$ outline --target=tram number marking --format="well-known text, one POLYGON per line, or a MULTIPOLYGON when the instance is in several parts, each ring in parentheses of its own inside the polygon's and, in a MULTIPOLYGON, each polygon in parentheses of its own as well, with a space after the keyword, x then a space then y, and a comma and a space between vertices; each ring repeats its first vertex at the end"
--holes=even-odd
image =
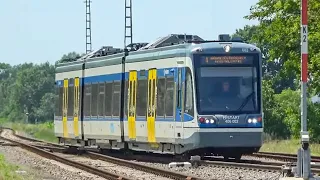
POLYGON ((222 117, 226 124, 235 124, 239 123, 239 121, 240 117, 238 116, 224 116, 222 117))
POLYGON ((225 123, 230 124, 237 124, 238 122, 238 120, 225 120, 225 123))
POLYGON ((249 49, 247 48, 242 48, 242 52, 249 52, 249 49))
POLYGON ((307 36, 305 35, 303 35, 303 42, 307 42, 307 36))
POLYGON ((308 32, 307 27, 308 26, 304 25, 302 27, 302 42, 306 43, 307 42, 307 38, 308 32))

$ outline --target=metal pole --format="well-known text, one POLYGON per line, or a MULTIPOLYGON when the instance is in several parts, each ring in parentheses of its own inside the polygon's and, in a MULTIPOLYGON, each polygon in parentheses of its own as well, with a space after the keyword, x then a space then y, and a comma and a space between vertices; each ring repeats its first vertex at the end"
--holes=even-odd
POLYGON ((302 6, 301 21, 302 25, 301 30, 301 43, 302 41, 301 48, 301 86, 302 98, 301 105, 302 103, 301 109, 302 107, 301 122, 301 130, 303 131, 307 131, 307 106, 306 99, 307 101, 306 93, 307 85, 308 71, 307 66, 308 68, 308 37, 307 12, 307 1, 309 0, 301 0, 302 2, 302 6))
POLYGON ((86 54, 90 53, 92 50, 92 44, 91 27, 91 0, 87 0, 85 1, 86 7, 86 54))
POLYGON ((26 124, 30 123, 29 122, 29 114, 30 113, 26 112, 26 124))
POLYGON ((309 139, 309 135, 307 129, 307 90, 308 68, 308 0, 301 0, 301 135, 302 147, 301 149, 302 153, 300 153, 300 159, 302 159, 302 165, 301 170, 303 179, 307 179, 309 178, 311 173, 310 164, 310 158, 309 139))

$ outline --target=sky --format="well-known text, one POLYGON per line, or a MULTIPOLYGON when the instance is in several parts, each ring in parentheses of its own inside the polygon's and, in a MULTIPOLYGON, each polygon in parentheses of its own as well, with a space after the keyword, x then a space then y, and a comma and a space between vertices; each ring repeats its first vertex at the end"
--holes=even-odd
MULTIPOLYGON (((85 5, 84 0, 11 0, 1 2, 0 11, 0 19, 1 23, 0 32, 0 62, 8 63, 12 65, 15 65, 27 62, 40 63, 48 62, 53 63, 61 58, 63 54, 73 51, 80 53, 85 53, 85 5)), ((246 25, 257 24, 257 21, 250 21, 243 18, 244 16, 249 14, 251 6, 258 2, 257 0, 159 0, 133 0, 133 42, 151 42, 162 36, 170 34, 195 34, 206 40, 216 40, 219 34, 230 34, 234 33, 236 29, 241 28, 246 25)), ((124 0, 92 0, 92 40, 93 50, 98 49, 102 46, 113 46, 119 48, 123 48, 124 30, 124 0)))

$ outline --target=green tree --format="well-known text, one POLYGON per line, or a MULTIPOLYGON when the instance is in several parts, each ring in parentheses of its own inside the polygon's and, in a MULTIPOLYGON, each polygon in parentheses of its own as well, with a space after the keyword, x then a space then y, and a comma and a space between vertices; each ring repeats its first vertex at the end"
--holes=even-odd
POLYGON ((58 63, 62 63, 75 61, 81 57, 82 55, 79 54, 75 52, 71 52, 67 54, 64 54, 61 59, 56 62, 56 64, 58 63))
MULTIPOLYGON (((242 37, 247 42, 256 44, 261 49, 263 56, 263 73, 264 77, 263 88, 264 117, 265 121, 265 131, 277 137, 299 137, 300 125, 300 93, 299 89, 300 75, 300 0, 261 0, 251 7, 249 15, 244 18, 259 21, 259 25, 247 26, 236 31, 235 35, 242 37)), ((320 9, 320 1, 314 0, 309 0, 309 88, 309 97, 315 94, 319 94, 320 88, 320 62, 320 52, 318 48, 320 44, 318 40, 320 37, 320 14, 318 13, 320 9)), ((319 117, 320 105, 311 103, 308 99, 308 128, 314 141, 320 141, 319 129, 319 121, 315 117, 319 117)))
POLYGON ((281 106, 276 99, 274 91, 272 88, 272 82, 268 80, 264 80, 263 83, 262 91, 263 97, 264 120, 264 131, 268 134, 272 136, 272 138, 286 138, 290 137, 291 133, 290 134, 290 129, 286 124, 284 121, 284 118, 286 115, 276 110, 282 107, 281 106))
MULTIPOLYGON (((29 112, 29 122, 33 122, 36 120, 42 121, 53 120, 55 92, 54 90, 55 74, 55 66, 47 62, 41 64, 25 63, 14 66, 10 66, 9 64, 0 63, 0 117, 8 118, 11 121, 24 121, 26 118, 25 112, 29 112)), ((64 55, 56 62, 65 62, 72 61, 81 56, 74 52, 64 55)))
POLYGON ((17 72, 16 77, 14 83, 11 87, 12 89, 9 96, 10 99, 8 108, 7 109, 7 114, 15 113, 15 117, 19 113, 23 114, 28 111, 30 119, 34 119, 35 115, 34 109, 40 107, 41 98, 48 92, 53 92, 54 86, 54 67, 48 63, 43 63, 45 64, 35 65, 31 64, 31 66, 23 66, 26 68, 21 68, 21 70, 17 72))
MULTIPOLYGON (((262 43, 271 45, 268 50, 269 61, 277 60, 281 69, 274 78, 274 84, 275 92, 279 93, 283 90, 288 88, 295 89, 297 88, 297 82, 300 78, 300 4, 300 0, 260 0, 257 4, 251 7, 250 15, 244 17, 251 20, 258 20, 259 24, 258 28, 259 33, 255 34, 255 40, 261 40, 262 43)), ((317 47, 320 46, 319 42, 320 34, 319 30, 320 26, 320 14, 318 13, 320 9, 320 1, 316 0, 309 0, 309 49, 310 77, 312 77, 310 83, 315 90, 315 94, 320 92, 320 77, 319 69, 320 55, 317 47)))
POLYGON ((277 104, 277 108, 274 109, 274 113, 276 113, 284 123, 286 127, 290 130, 290 135, 296 138, 300 136, 300 116, 299 117, 300 111, 300 92, 298 91, 294 91, 290 89, 286 89, 288 90, 283 90, 281 94, 276 94, 275 97, 275 103, 277 104))
POLYGON ((35 116, 36 120, 37 118, 39 123, 39 121, 53 120, 54 117, 55 103, 52 102, 55 102, 56 95, 53 93, 47 93, 43 96, 42 97, 40 102, 40 106, 38 108, 34 108, 35 116))

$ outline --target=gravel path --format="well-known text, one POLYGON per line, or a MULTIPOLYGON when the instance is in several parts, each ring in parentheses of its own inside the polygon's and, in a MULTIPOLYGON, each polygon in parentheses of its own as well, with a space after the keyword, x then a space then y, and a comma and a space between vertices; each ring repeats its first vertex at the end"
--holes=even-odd
POLYGON ((266 180, 279 179, 280 173, 281 172, 274 172, 258 171, 246 169, 242 169, 231 167, 230 168, 226 167, 220 167, 209 165, 203 165, 196 168, 182 168, 184 167, 171 168, 166 164, 150 163, 142 162, 138 162, 145 165, 147 165, 152 166, 158 168, 162 168, 168 170, 179 172, 191 175, 205 179, 231 179, 252 180, 266 180))
MULTIPOLYGON (((20 167, 19 174, 27 179, 42 180, 42 179, 49 180, 106 180, 100 177, 72 167, 52 160, 46 159, 38 155, 25 150, 18 147, 10 146, 6 146, 0 145, 0 154, 4 155, 7 162, 11 164, 16 165, 20 167)), ((4 131, 0 134, 6 137, 15 138, 9 131, 4 131)), ((10 144, 10 143, 11 142, 4 142, 10 144)), ((24 141, 26 140, 21 140, 24 141)))
POLYGON ((4 155, 7 162, 16 165, 20 167, 19 174, 26 179, 39 180, 45 179, 48 180, 104 180, 104 179, 81 170, 73 168, 73 167, 62 164, 58 162, 46 159, 38 155, 29 152, 25 150, 18 147, 8 146, 4 146, 0 145, 0 154, 4 155))
POLYGON ((94 160, 84 157, 71 155, 56 153, 54 153, 65 158, 67 158, 73 161, 79 162, 90 166, 104 170, 110 172, 121 175, 123 175, 130 178, 138 180, 169 180, 169 178, 167 178, 159 176, 142 171, 141 171, 123 166, 116 165, 114 164, 99 160, 94 160))
MULTIPOLYGON (((246 169, 242 169, 231 167, 222 167, 210 165, 203 165, 199 167, 195 168, 185 168, 181 167, 173 168, 169 168, 167 164, 153 163, 139 162, 139 163, 150 166, 154 167, 182 173, 200 177, 206 179, 243 179, 250 180, 254 179, 259 180, 270 179, 278 179, 280 175, 280 172, 271 172, 252 170, 246 169)), ((102 168, 103 170, 110 171, 114 173, 118 173, 132 178, 139 179, 154 179, 165 180, 165 178, 159 177, 155 175, 141 171, 139 171, 129 168, 116 165, 102 161, 98 160, 93 160, 83 157, 78 157, 78 156, 59 154, 74 160, 84 163, 91 166, 96 167, 102 168)), ((249 156, 243 156, 242 159, 267 161, 282 162, 271 159, 265 158, 261 158, 249 156)), ((73 172, 69 170, 65 173, 66 177, 70 174, 74 172, 80 173, 82 170, 75 170, 74 168, 73 172)), ((83 179, 92 179, 93 177, 88 178, 81 175, 79 176, 83 179)), ((61 168, 69 169, 70 167, 65 166, 60 164, 61 168)), ((7 132, 6 136, 14 136, 7 132)), ((77 179, 74 175, 72 179, 77 179)), ((61 170, 57 170, 54 172, 58 172, 61 170)), ((27 142, 29 141, 23 140, 21 140, 27 142)))
MULTIPOLYGON (((36 142, 30 141, 16 137, 17 136, 14 136, 10 130, 3 130, 1 134, 1 136, 12 139, 13 140, 19 140, 17 141, 32 145, 48 145, 48 144, 40 142, 36 142)), ((19 131, 18 135, 22 136, 31 137, 29 136, 28 136, 24 133, 20 133, 19 131)))
MULTIPOLYGON (((94 160, 84 157, 72 155, 63 154, 59 153, 55 153, 55 154, 74 161, 82 163, 97 168, 110 172, 128 177, 139 180, 170 180, 167 178, 161 177, 156 175, 137 170, 123 166, 116 165, 114 164, 99 160, 94 160)), ((49 172, 52 174, 58 175, 58 179, 63 179, 59 175, 65 175, 67 178, 70 174, 71 179, 100 179, 104 179, 97 177, 89 177, 86 175, 79 173, 84 171, 79 170, 55 161, 44 159, 41 161, 49 161, 48 163, 38 162, 37 163, 38 159, 37 159, 28 155, 25 159, 20 157, 17 159, 22 159, 24 162, 29 160, 29 158, 34 158, 30 160, 30 164, 35 164, 34 168, 35 167, 40 166, 37 164, 42 164, 45 168, 45 172, 49 172), (70 172, 64 172, 62 173, 61 169, 66 169, 66 171, 73 170, 70 172), (77 173, 77 176, 72 175, 73 172, 77 173), (56 165, 60 166, 58 168, 52 167, 56 165), (51 162, 51 165, 46 165, 51 162), (54 171, 52 170, 57 169, 54 171), (76 177, 79 176, 79 178, 76 177)), ((30 144, 34 144, 35 143, 30 141, 18 138, 11 134, 11 132, 6 130, 1 133, 2 136, 22 142, 30 144)), ((24 152, 29 154, 33 154, 33 156, 37 156, 37 155, 26 151, 17 147, 4 146, 3 148, 6 148, 7 152, 10 152, 13 148, 17 151, 24 152)), ((35 169, 28 171, 33 172, 39 173, 35 169)), ((21 162, 17 161, 13 164, 22 164, 21 162)), ((47 178, 51 175, 43 175, 47 178)))
POLYGON ((242 156, 242 158, 240 159, 247 160, 255 160, 259 161, 272 162, 280 162, 285 164, 286 163, 280 160, 267 158, 258 157, 252 156, 242 156))

